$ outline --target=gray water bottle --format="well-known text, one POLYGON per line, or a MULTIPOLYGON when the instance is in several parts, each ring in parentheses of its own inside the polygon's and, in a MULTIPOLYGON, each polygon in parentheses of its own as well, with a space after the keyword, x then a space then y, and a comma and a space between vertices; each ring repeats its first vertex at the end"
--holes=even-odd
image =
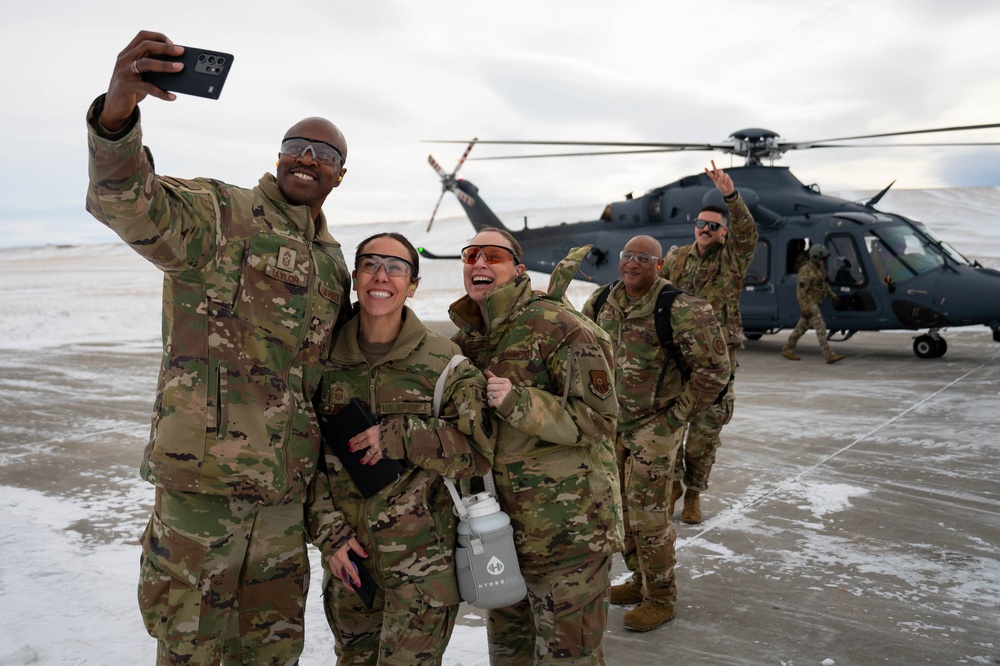
POLYGON ((499 608, 520 601, 526 594, 525 582, 520 572, 513 537, 513 529, 508 515, 502 511, 496 498, 485 492, 462 498, 462 502, 468 514, 466 519, 460 519, 457 527, 458 543, 456 550, 456 568, 460 593, 463 599, 472 606, 483 609, 499 608))

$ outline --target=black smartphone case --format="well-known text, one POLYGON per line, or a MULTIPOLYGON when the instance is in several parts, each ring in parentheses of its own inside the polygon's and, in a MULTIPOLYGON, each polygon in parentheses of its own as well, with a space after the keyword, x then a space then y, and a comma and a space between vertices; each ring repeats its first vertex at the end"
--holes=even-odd
POLYGON ((141 73, 142 79, 164 90, 213 99, 219 98, 233 61, 232 54, 191 47, 183 47, 186 51, 179 57, 160 55, 149 55, 152 59, 179 61, 184 64, 184 68, 178 73, 150 72, 141 73))
POLYGON ((371 609, 373 605, 378 589, 377 584, 363 564, 363 560, 352 550, 348 549, 348 555, 350 560, 356 565, 360 580, 361 586, 355 590, 361 600, 367 609, 371 609))
POLYGON ((367 454, 367 449, 351 452, 347 443, 350 438, 378 423, 377 419, 363 402, 355 397, 334 416, 320 415, 320 424, 323 438, 334 454, 338 457, 364 497, 371 497, 387 485, 396 481, 405 468, 400 461, 383 457, 374 465, 362 464, 361 459, 367 454))

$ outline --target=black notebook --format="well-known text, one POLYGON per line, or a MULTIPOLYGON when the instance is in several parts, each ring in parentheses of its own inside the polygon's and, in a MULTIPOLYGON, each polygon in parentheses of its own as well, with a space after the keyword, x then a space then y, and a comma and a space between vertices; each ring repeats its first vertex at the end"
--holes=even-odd
POLYGON ((375 465, 363 464, 361 460, 369 449, 364 449, 351 452, 347 441, 357 434, 377 424, 378 420, 365 403, 354 397, 350 403, 333 416, 320 415, 320 424, 324 440, 333 452, 342 462, 346 470, 365 498, 371 497, 387 485, 394 482, 405 469, 400 461, 383 456, 375 465))

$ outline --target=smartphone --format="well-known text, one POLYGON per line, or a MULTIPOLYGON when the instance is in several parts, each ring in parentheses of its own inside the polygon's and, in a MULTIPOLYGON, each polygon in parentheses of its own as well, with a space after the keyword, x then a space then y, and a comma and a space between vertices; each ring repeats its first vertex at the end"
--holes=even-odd
POLYGON ((378 585, 364 566, 363 562, 361 557, 355 554, 353 550, 348 549, 348 556, 352 563, 356 566, 361 585, 360 587, 354 589, 367 609, 371 610, 378 590, 378 585))
POLYGON ((160 60, 181 62, 185 65, 180 72, 145 72, 141 74, 143 80, 167 91, 218 100, 234 58, 231 54, 185 46, 183 54, 179 56, 151 55, 146 57, 160 60))

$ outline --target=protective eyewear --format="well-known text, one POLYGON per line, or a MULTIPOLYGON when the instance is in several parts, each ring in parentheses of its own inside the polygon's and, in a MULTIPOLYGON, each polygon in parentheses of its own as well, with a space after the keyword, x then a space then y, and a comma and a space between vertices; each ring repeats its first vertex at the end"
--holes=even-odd
POLYGON ((706 227, 712 232, 717 231, 724 226, 721 223, 713 221, 709 221, 701 219, 696 219, 695 224, 696 228, 701 229, 706 227))
POLYGON ((292 158, 298 158, 303 156, 311 150, 313 159, 317 162, 331 166, 344 163, 344 157, 341 151, 336 147, 321 141, 299 137, 288 137, 282 142, 279 152, 292 158))
POLYGON ((622 251, 620 254, 621 261, 626 264, 633 260, 640 265, 653 265, 659 262, 660 258, 655 256, 643 253, 635 253, 628 251, 622 251))
POLYGON ((408 261, 398 257, 385 255, 369 254, 362 254, 357 256, 356 261, 356 269, 362 272, 373 275, 377 275, 380 269, 384 268, 387 276, 391 278, 400 277, 410 277, 414 272, 414 266, 408 261))
POLYGON ((478 260, 480 256, 483 256, 487 264, 493 265, 503 263, 512 258, 515 264, 521 263, 516 254, 510 249, 506 247, 497 245, 470 245, 465 247, 461 251, 461 257, 463 262, 470 265, 474 265, 478 260))

